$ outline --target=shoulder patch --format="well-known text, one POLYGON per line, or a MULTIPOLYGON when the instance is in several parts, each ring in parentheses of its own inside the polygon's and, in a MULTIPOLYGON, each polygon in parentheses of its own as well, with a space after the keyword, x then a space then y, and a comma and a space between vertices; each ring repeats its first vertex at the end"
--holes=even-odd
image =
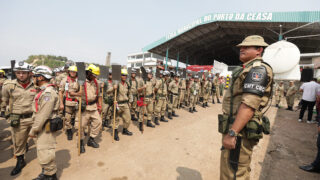
POLYGON ((266 68, 263 66, 257 66, 259 67, 255 67, 251 68, 246 77, 244 81, 244 85, 243 90, 244 93, 248 93, 255 94, 259 96, 263 96, 264 93, 269 80, 266 68))

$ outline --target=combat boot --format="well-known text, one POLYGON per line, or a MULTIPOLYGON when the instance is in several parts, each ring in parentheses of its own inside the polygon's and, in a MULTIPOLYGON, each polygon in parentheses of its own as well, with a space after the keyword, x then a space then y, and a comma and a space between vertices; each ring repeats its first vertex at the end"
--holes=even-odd
POLYGON ((207 101, 205 104, 206 107, 209 107, 207 101))
POLYGON ((118 130, 119 129, 115 129, 114 132, 114 140, 119 141, 118 130))
POLYGON ((75 124, 75 118, 72 118, 71 121, 71 125, 74 126, 75 124))
POLYGON ((204 104, 203 102, 202 107, 205 108, 205 103, 204 104))
POLYGON ((214 98, 212 101, 212 104, 215 104, 214 98))
POLYGON ((189 109, 190 114, 191 113, 193 113, 193 111, 191 107, 189 109))
POLYGON ((123 128, 122 134, 126 135, 131 136, 134 134, 127 129, 128 128, 123 128))
POLYGON ((219 99, 217 99, 217 103, 221 104, 221 103, 219 99))
POLYGON ((131 120, 133 121, 137 121, 139 119, 135 118, 135 116, 133 113, 131 116, 131 120))
POLYGON ((103 123, 103 126, 106 127, 110 128, 109 123, 107 119, 105 119, 103 123))
POLYGON ((158 118, 159 117, 155 117, 155 121, 154 119, 156 125, 160 125, 158 118))
POLYGON ((35 180, 43 180, 45 176, 44 174, 44 170, 42 167, 42 172, 37 176, 39 177, 32 179, 35 180))
POLYGON ((193 106, 193 111, 196 112, 197 112, 196 108, 194 107, 193 106))
POLYGON ((94 141, 94 138, 90 137, 87 143, 87 145, 92 147, 95 148, 99 148, 99 144, 94 141))
POLYGON ((173 110, 172 115, 174 117, 179 117, 178 114, 177 116, 173 110))
POLYGON ((11 176, 13 176, 21 172, 21 170, 25 167, 26 163, 24 159, 24 155, 19 155, 21 156, 17 156, 17 161, 16 166, 11 172, 11 176))
POLYGON ((147 120, 147 126, 150 127, 154 128, 155 127, 151 122, 151 120, 147 120))
POLYGON ((72 129, 67 129, 67 138, 68 140, 72 140, 73 138, 73 136, 72 129))
POLYGON ((57 178, 56 174, 52 174, 54 175, 44 175, 44 180, 57 180, 57 178))
POLYGON ((139 131, 143 131, 143 122, 139 122, 139 131))
POLYGON ((291 105, 289 108, 290 111, 293 111, 293 109, 291 105))
POLYGON ((83 140, 80 140, 80 153, 85 153, 85 149, 83 140))
POLYGON ((164 116, 161 116, 160 121, 164 122, 168 122, 168 120, 164 119, 164 116))
POLYGON ((168 113, 168 118, 171 119, 172 119, 172 113, 168 113))
POLYGON ((183 108, 184 107, 182 102, 181 104, 180 102, 180 108, 183 108))

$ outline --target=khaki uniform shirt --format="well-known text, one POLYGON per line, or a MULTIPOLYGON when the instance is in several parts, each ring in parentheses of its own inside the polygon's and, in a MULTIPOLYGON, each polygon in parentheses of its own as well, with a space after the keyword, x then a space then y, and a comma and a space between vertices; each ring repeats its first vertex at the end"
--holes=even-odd
POLYGON ((130 77, 130 80, 128 82, 130 86, 130 93, 134 96, 135 96, 139 93, 137 92, 138 86, 138 82, 136 78, 134 79, 136 80, 132 80, 130 77))
MULTIPOLYGON (((251 65, 247 65, 253 62, 255 60, 262 60, 262 58, 256 58, 244 64, 244 69, 243 67, 239 67, 239 68, 243 68, 242 72, 240 73, 238 77, 233 84, 233 95, 231 93, 231 88, 228 89, 223 100, 222 107, 223 113, 229 115, 230 115, 230 108, 231 96, 233 96, 233 115, 234 118, 237 113, 238 109, 241 103, 243 103, 252 108, 255 110, 254 115, 260 117, 262 109, 266 107, 269 99, 271 95, 271 87, 273 78, 273 74, 272 70, 269 66, 264 64, 260 61, 256 61, 251 65), (263 66, 266 68, 267 74, 269 80, 267 85, 266 85, 264 93, 262 97, 259 96, 255 94, 247 93, 243 93, 244 83, 244 81, 248 73, 251 69, 252 67, 256 67, 257 66, 263 66)), ((236 69, 235 68, 234 72, 238 70, 236 69)))
POLYGON ((283 98, 284 94, 284 86, 282 85, 283 86, 278 85, 276 88, 276 95, 278 96, 282 96, 283 98))
POLYGON ((26 114, 33 113, 32 106, 31 107, 34 98, 37 92, 33 83, 31 81, 29 84, 25 89, 17 80, 12 80, 10 81, 6 81, 3 86, 2 92, 2 96, 1 111, 5 111, 7 106, 10 108, 9 104, 10 96, 12 96, 12 107, 12 113, 15 114, 26 114))
POLYGON ((151 80, 147 80, 146 83, 146 90, 145 88, 146 94, 145 95, 149 97, 147 98, 153 98, 148 96, 154 95, 153 94, 154 90, 154 82, 151 78, 151 80))
POLYGON ((295 86, 294 85, 290 87, 289 85, 286 95, 288 97, 289 97, 294 95, 296 91, 297 90, 295 86))
POLYGON ((41 93, 37 94, 32 104, 32 108, 34 113, 33 116, 34 123, 33 124, 31 130, 29 134, 34 136, 35 135, 44 130, 44 126, 47 121, 47 120, 52 119, 56 117, 58 112, 60 102, 59 97, 54 87, 52 86, 48 86, 48 84, 45 84, 39 88, 43 92, 41 93), (39 98, 38 96, 40 94, 39 98))
POLYGON ((172 80, 169 85, 168 90, 170 92, 176 95, 178 94, 179 86, 179 82, 177 82, 174 80, 172 80))
POLYGON ((55 84, 58 88, 60 84, 62 80, 63 80, 68 77, 68 74, 66 72, 59 74, 55 79, 55 84))
POLYGON ((168 93, 167 92, 167 85, 165 81, 165 78, 161 78, 163 79, 159 79, 157 82, 156 86, 155 86, 157 90, 157 94, 159 95, 159 98, 166 97, 168 93))
POLYGON ((190 95, 191 95, 195 96, 199 94, 199 92, 200 88, 199 83, 195 82, 196 81, 191 81, 190 84, 190 95))
MULTIPOLYGON (((98 101, 98 97, 101 97, 100 86, 99 82, 97 80, 97 86, 94 81, 89 81, 87 78, 85 82, 86 86, 87 94, 87 99, 88 103, 95 101, 97 102, 97 103, 91 104, 93 105, 88 105, 86 106, 86 110, 91 111, 97 110, 97 105, 98 101), (98 94, 97 92, 98 90, 98 94)), ((83 101, 85 102, 86 100, 85 93, 83 93, 82 100, 83 101)))
POLYGON ((66 99, 65 105, 68 106, 76 106, 77 104, 78 103, 74 100, 78 98, 75 96, 71 96, 69 93, 70 92, 78 92, 80 90, 80 86, 76 78, 74 81, 70 78, 70 80, 67 76, 67 78, 63 79, 60 84, 59 90, 62 91, 63 95, 67 98, 66 99), (68 91, 68 95, 67 94, 68 91))
MULTIPOLYGON (((118 85, 117 100, 118 103, 120 103, 122 101, 127 101, 129 100, 128 93, 129 89, 128 88, 127 82, 120 82, 118 85)), ((123 103, 125 104, 118 104, 120 107, 121 105, 125 105, 128 103, 123 103)))
POLYGON ((185 79, 181 79, 179 84, 179 88, 182 90, 186 90, 186 80, 185 79))

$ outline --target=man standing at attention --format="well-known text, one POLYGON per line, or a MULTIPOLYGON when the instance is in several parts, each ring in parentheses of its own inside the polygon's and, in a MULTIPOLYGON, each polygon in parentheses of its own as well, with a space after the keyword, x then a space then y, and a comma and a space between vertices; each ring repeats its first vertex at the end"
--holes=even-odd
POLYGON ((219 116, 219 132, 222 133, 222 146, 220 164, 220 179, 224 180, 237 179, 250 179, 250 166, 253 147, 257 144, 260 138, 262 138, 262 132, 258 132, 258 127, 261 126, 262 120, 263 110, 268 104, 271 94, 271 88, 273 80, 273 73, 271 67, 262 60, 262 55, 264 48, 268 45, 261 36, 253 35, 245 38, 241 44, 237 45, 240 49, 240 60, 244 65, 235 69, 232 74, 232 81, 231 86, 227 91, 223 100, 222 108, 223 114, 219 116))

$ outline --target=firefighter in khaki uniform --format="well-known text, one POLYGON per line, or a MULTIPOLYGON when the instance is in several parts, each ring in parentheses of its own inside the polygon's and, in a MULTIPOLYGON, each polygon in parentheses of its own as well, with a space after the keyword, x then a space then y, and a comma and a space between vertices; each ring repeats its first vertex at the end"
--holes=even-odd
MULTIPOLYGON (((152 123, 153 111, 154 92, 154 82, 152 78, 152 71, 149 69, 146 70, 148 80, 143 84, 142 89, 140 85, 140 87, 139 90, 144 92, 144 97, 143 104, 146 105, 142 107, 142 111, 144 107, 145 108, 144 111, 147 115, 147 126, 150 127, 154 128, 155 127, 152 123)), ((143 121, 142 123, 143 117, 143 110, 140 114, 139 121, 139 127, 140 131, 142 131, 143 121)), ((156 123, 158 125, 159 125, 158 118, 156 123)), ((142 86, 142 83, 141 84, 142 86)))
POLYGON ((174 80, 171 81, 168 87, 169 96, 168 113, 168 118, 171 119, 172 119, 172 115, 173 117, 177 117, 179 116, 175 114, 175 110, 177 106, 178 100, 179 81, 179 79, 180 76, 177 72, 174 76, 174 80))
POLYGON ((0 104, 1 102, 2 94, 1 90, 2 92, 2 88, 4 83, 7 79, 5 75, 5 71, 1 69, 0 70, 0 104))
POLYGON ((194 113, 192 112, 197 112, 196 108, 195 108, 197 101, 200 88, 200 86, 198 82, 199 78, 198 75, 195 75, 194 77, 190 79, 190 99, 189 108, 189 112, 194 113))
POLYGON ((179 108, 183 107, 183 105, 185 101, 186 85, 186 79, 184 78, 182 79, 180 79, 179 86, 180 93, 179 100, 179 105, 178 103, 179 108))
POLYGON ((131 73, 131 77, 129 81, 130 91, 129 89, 130 93, 129 101, 131 114, 131 120, 135 121, 139 120, 136 117, 137 106, 138 92, 138 82, 136 78, 136 69, 132 69, 131 73))
POLYGON ((89 139, 87 143, 87 145, 92 147, 95 148, 99 148, 99 143, 95 142, 94 138, 97 137, 100 131, 102 123, 101 117, 99 112, 101 112, 101 104, 102 106, 101 97, 100 86, 96 78, 100 75, 100 68, 92 64, 91 64, 87 67, 86 72, 86 80, 84 84, 84 90, 82 93, 82 101, 86 106, 84 111, 82 112, 81 117, 82 124, 81 125, 82 128, 81 131, 80 152, 83 153, 85 152, 84 142, 84 128, 88 125, 89 125, 91 130, 89 139))
POLYGON ((80 88, 79 84, 77 80, 77 66, 70 66, 68 69, 68 77, 61 81, 60 87, 59 90, 60 104, 60 108, 59 108, 62 112, 63 108, 65 112, 65 123, 67 135, 67 140, 72 140, 73 137, 72 128, 74 125, 75 118, 76 114, 76 107, 78 104, 77 96, 81 96, 81 93, 79 92, 80 88), (65 105, 63 104, 63 100, 65 97, 65 105))
MULTIPOLYGON (((34 99, 33 106, 34 115, 33 116, 34 123, 33 124, 30 132, 29 137, 37 139, 36 140, 37 157, 42 168, 42 173, 35 180, 57 180, 56 174, 57 170, 55 154, 56 138, 56 133, 57 129, 50 127, 53 125, 57 125, 53 121, 57 116, 58 111, 60 102, 59 101, 59 97, 55 89, 53 84, 48 84, 51 78, 52 73, 51 69, 46 66, 39 66, 34 69, 34 74, 37 86, 39 86, 40 90, 34 99)), ((60 118, 60 125, 62 128, 62 121, 60 118)))
POLYGON ((240 61, 244 62, 243 67, 236 68, 233 72, 232 85, 227 91, 223 100, 222 108, 223 114, 218 115, 219 121, 219 132, 222 133, 222 141, 223 147, 221 152, 220 167, 220 180, 241 179, 250 179, 250 165, 253 147, 257 144, 260 138, 262 138, 262 130, 265 134, 270 133, 267 125, 268 119, 262 115, 265 113, 264 108, 268 105, 271 94, 271 88, 273 81, 273 74, 272 69, 268 64, 264 63, 261 57, 264 47, 268 46, 261 36, 253 35, 244 39, 242 43, 237 46, 240 47, 240 61))
POLYGON ((281 101, 284 96, 284 88, 283 81, 280 81, 279 85, 277 86, 275 91, 276 101, 276 107, 280 108, 281 101))
POLYGON ((103 108, 102 112, 103 126, 106 127, 110 128, 111 126, 109 125, 110 123, 113 110, 113 103, 114 93, 112 81, 112 71, 110 68, 109 71, 108 82, 107 80, 104 84, 104 92, 103 98, 104 96, 104 102, 102 106, 103 108))
POLYGON ((26 146, 29 132, 33 123, 32 116, 33 111, 31 105, 36 92, 35 86, 31 81, 32 74, 31 71, 31 67, 29 64, 22 62, 16 62, 14 69, 17 79, 10 81, 6 81, 3 86, 2 93, 1 114, 4 118, 4 114, 8 114, 11 127, 13 145, 14 149, 14 154, 17 158, 16 166, 11 172, 12 176, 17 174, 21 172, 22 168, 27 164, 24 159, 24 155, 26 152, 26 146), (9 112, 5 113, 8 105, 9 107, 9 112))
POLYGON ((116 103, 117 109, 117 116, 115 120, 115 125, 114 130, 115 128, 114 140, 119 141, 118 130, 120 118, 123 122, 123 129, 122 134, 126 135, 131 136, 134 134, 128 130, 128 129, 130 125, 130 119, 129 98, 128 99, 129 93, 128 84, 126 80, 128 73, 126 69, 122 69, 121 72, 121 81, 118 85, 114 85, 114 89, 117 91, 117 95, 115 103, 116 103))
POLYGON ((163 71, 163 75, 161 79, 158 80, 156 86, 155 85, 156 97, 156 105, 154 115, 155 113, 155 122, 158 121, 158 120, 160 116, 160 121, 165 122, 169 122, 165 118, 164 119, 167 102, 167 86, 166 82, 169 78, 169 71, 163 71))
POLYGON ((295 97, 295 93, 297 92, 297 88, 295 86, 293 81, 290 81, 288 89, 286 92, 286 99, 288 107, 286 110, 294 111, 293 110, 294 101, 295 97))
POLYGON ((208 101, 210 89, 210 84, 206 77, 203 78, 202 88, 203 98, 203 102, 202 107, 209 107, 208 105, 208 101))
POLYGON ((216 73, 215 77, 214 75, 213 83, 214 89, 212 99, 213 104, 215 103, 214 101, 214 97, 216 97, 217 101, 217 103, 220 103, 220 90, 219 86, 220 86, 219 82, 220 84, 219 79, 219 73, 216 73))

